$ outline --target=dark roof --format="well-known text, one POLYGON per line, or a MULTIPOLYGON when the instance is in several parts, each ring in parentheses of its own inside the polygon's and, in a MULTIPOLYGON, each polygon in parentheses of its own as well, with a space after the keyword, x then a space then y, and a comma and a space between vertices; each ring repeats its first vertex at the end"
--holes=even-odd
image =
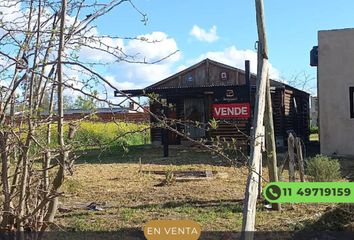
MULTIPOLYGON (((208 69, 211 64, 219 68, 239 73, 243 75, 245 74, 245 70, 239 69, 207 58, 189 67, 166 78, 142 89, 122 90, 123 93, 135 96, 144 95, 144 94, 153 92, 157 90, 171 89, 178 88, 191 88, 200 87, 204 88, 220 86, 220 87, 225 86, 233 86, 236 84, 231 82, 226 84, 224 83, 221 85, 220 83, 211 81, 209 83, 196 86, 173 86, 173 81, 175 81, 180 77, 185 75, 192 71, 205 65, 206 65, 208 69)), ((293 87, 282 82, 270 79, 272 87, 279 88, 284 88, 284 87, 299 91, 309 95, 308 93, 293 87)), ((255 83, 256 74, 251 74, 251 78, 255 83)), ((120 92, 115 91, 115 96, 125 96, 119 93, 120 92)), ((251 80, 251 85, 255 86, 251 80)))

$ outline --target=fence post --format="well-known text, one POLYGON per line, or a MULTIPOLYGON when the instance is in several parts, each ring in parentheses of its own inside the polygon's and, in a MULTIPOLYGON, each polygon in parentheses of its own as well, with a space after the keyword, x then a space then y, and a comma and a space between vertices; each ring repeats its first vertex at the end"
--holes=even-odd
POLYGON ((288 140, 288 145, 289 163, 289 181, 291 182, 295 182, 295 156, 294 151, 295 139, 292 133, 289 133, 288 140))
POLYGON ((305 181, 304 166, 303 156, 302 153, 301 140, 298 136, 296 139, 297 161, 298 160, 300 175, 301 182, 303 182, 305 181))
POLYGON ((262 153, 259 164, 259 175, 258 192, 258 199, 261 199, 262 197, 262 178, 263 170, 262 165, 263 167, 263 161, 265 153, 265 130, 264 125, 262 129, 261 146, 261 151, 262 153))

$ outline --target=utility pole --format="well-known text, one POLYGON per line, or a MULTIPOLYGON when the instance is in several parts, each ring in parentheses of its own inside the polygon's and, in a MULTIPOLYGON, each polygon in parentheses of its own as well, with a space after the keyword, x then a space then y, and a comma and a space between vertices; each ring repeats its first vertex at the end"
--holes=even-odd
MULTIPOLYGON (((262 141, 264 138, 263 128, 265 111, 268 73, 269 68, 268 59, 268 51, 265 31, 264 10, 263 0, 255 0, 256 10, 256 15, 258 35, 258 57, 257 80, 256 97, 254 114, 253 127, 251 146, 251 151, 249 164, 250 168, 250 173, 247 180, 243 211, 243 215, 242 234, 241 239, 246 240, 252 240, 254 236, 255 226, 256 207, 258 194, 259 177, 260 171, 260 166, 262 155, 262 141)), ((271 91, 269 87, 267 91, 271 91)), ((265 115, 269 117, 269 114, 265 115)))

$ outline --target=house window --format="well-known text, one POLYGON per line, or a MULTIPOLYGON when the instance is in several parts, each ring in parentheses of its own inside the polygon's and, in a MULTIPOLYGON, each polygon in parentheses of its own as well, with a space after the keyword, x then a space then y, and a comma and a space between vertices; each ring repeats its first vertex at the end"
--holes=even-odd
POLYGON ((354 118, 354 87, 349 87, 349 92, 350 108, 350 118, 354 118))

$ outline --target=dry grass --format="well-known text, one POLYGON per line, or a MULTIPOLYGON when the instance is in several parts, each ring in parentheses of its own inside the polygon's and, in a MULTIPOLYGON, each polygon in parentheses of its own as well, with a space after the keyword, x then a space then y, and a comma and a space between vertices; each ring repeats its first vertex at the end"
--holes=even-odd
MULTIPOLYGON (((63 207, 71 209, 69 213, 60 213, 57 219, 57 224, 64 228, 76 230, 114 230, 133 227, 140 228, 148 221, 154 219, 192 219, 201 223, 203 230, 216 230, 220 231, 233 230, 240 230, 242 221, 242 203, 247 173, 247 167, 233 168, 222 162, 219 158, 199 149, 190 150, 178 149, 172 149, 169 158, 161 158, 162 152, 161 148, 141 147, 134 147, 126 156, 117 150, 103 155, 99 161, 94 157, 97 153, 93 153, 85 158, 76 167, 75 176, 66 180, 64 190, 68 195, 60 201, 63 207), (170 186, 154 186, 161 183, 161 176, 150 174, 140 174, 139 157, 142 157, 142 169, 146 171, 167 170, 209 170, 221 172, 221 177, 216 177, 210 180, 197 181, 177 182, 170 186), (91 201, 103 204, 104 211, 93 211, 84 209, 91 201)), ((271 212, 263 209, 263 205, 261 202, 258 206, 257 221, 257 230, 290 230, 301 229, 306 225, 319 219, 324 211, 334 208, 335 204, 302 204, 284 205, 283 212, 271 212)), ((262 169, 265 174, 267 169, 262 169)))

